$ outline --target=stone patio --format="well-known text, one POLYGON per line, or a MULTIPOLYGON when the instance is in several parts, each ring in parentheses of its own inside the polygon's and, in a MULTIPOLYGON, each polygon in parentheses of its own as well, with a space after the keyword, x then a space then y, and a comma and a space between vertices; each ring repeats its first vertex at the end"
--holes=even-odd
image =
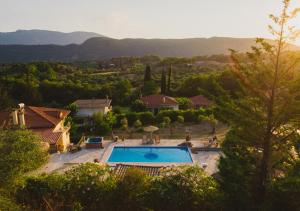
MULTIPOLYGON (((142 145, 142 141, 139 139, 129 139, 122 142, 115 142, 104 140, 103 143, 103 149, 85 149, 84 146, 81 151, 73 153, 68 152, 66 153, 59 153, 51 154, 49 161, 40 171, 48 173, 53 172, 59 172, 67 170, 73 166, 82 163, 90 162, 94 162, 94 159, 99 159, 101 164, 106 164, 107 161, 114 146, 176 146, 181 143, 185 141, 184 139, 161 139, 160 144, 146 145, 142 145)), ((191 153, 194 164, 202 166, 203 164, 207 164, 205 170, 210 175, 217 172, 217 165, 221 152, 217 151, 198 151, 197 154, 191 153)), ((191 141, 194 147, 203 147, 204 143, 203 141, 191 141)), ((154 164, 157 165, 178 165, 177 164, 166 164, 154 164)), ((152 165, 151 163, 147 165, 152 165)))

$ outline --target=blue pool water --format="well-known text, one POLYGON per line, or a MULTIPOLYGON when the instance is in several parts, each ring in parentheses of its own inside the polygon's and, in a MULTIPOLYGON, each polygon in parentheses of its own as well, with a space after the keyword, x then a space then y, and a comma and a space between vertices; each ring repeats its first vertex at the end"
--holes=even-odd
POLYGON ((127 147, 115 146, 108 160, 108 162, 134 162, 157 163, 161 162, 180 163, 188 163, 192 162, 192 160, 191 156, 187 147, 127 147))

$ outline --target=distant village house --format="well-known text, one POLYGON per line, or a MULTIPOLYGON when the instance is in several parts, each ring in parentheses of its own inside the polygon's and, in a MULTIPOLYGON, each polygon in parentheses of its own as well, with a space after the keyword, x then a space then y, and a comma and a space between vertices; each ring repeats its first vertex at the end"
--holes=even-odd
POLYGON ((148 109, 152 111, 155 115, 156 114, 161 110, 168 109, 175 110, 179 110, 179 103, 175 100, 177 99, 168 96, 162 95, 149 95, 151 96, 146 96, 141 98, 141 99, 148 109))
POLYGON ((19 104, 19 108, 12 111, 13 112, 4 111, 0 112, 0 126, 4 128, 10 128, 17 127, 25 128, 33 132, 41 137, 43 141, 49 144, 50 150, 51 152, 64 151, 67 149, 70 144, 70 136, 69 134, 70 126, 65 126, 64 124, 66 118, 70 112, 69 110, 41 107, 26 106, 23 104, 19 104))
POLYGON ((194 109, 204 108, 208 108, 212 106, 213 104, 214 103, 205 97, 201 95, 196 95, 198 96, 194 96, 189 98, 191 103, 191 107, 194 109))
POLYGON ((110 99, 106 98, 107 99, 83 99, 77 100, 73 103, 77 106, 77 111, 76 116, 81 118, 90 117, 94 115, 96 113, 101 113, 104 115, 106 115, 112 108, 110 99))

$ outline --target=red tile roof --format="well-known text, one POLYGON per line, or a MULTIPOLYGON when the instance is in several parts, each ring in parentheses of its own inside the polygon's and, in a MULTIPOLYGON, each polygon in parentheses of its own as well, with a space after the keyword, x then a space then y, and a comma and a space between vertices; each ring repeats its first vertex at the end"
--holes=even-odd
POLYGON ((189 98, 192 104, 192 105, 197 106, 203 106, 208 107, 212 105, 213 104, 212 101, 211 101, 205 97, 201 95, 197 95, 199 96, 196 96, 189 98))
POLYGON ((46 128, 44 129, 32 129, 33 132, 37 134, 41 137, 43 141, 48 142, 50 144, 56 144, 60 137, 62 136, 62 132, 53 132, 53 129, 51 128, 46 128))
POLYGON ((145 103, 147 107, 152 108, 156 108, 162 106, 171 106, 169 105, 173 106, 178 105, 178 102, 173 98, 168 96, 162 95, 151 95, 143 97, 140 99, 145 103))
MULTIPOLYGON (((42 140, 50 143, 51 144, 55 144, 61 136, 63 132, 54 132, 55 127, 70 113, 70 111, 61 109, 41 107, 25 106, 24 110, 25 124, 27 129, 31 130, 41 136, 42 140)), ((12 117, 8 111, 2 111, 0 114, 0 128, 2 125, 8 127, 12 122, 12 117)))

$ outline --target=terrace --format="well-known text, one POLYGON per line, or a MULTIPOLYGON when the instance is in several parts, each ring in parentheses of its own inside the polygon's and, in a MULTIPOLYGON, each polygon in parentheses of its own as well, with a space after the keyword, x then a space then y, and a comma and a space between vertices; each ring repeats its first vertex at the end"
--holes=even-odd
MULTIPOLYGON (((108 163, 109 156, 111 155, 112 151, 115 146, 144 146, 141 139, 129 139, 122 142, 116 142, 105 140, 102 141, 103 149, 86 149, 84 146, 82 150, 75 153, 58 153, 50 155, 49 162, 43 167, 42 171, 47 173, 54 172, 62 172, 67 170, 73 166, 82 163, 90 162, 94 162, 95 159, 99 160, 99 163, 104 165, 107 164, 114 166, 117 164, 108 163)), ((217 172, 217 166, 218 160, 221 154, 221 150, 214 148, 204 148, 205 142, 204 140, 198 140, 191 141, 191 142, 196 150, 196 154, 191 152, 193 163, 187 165, 193 165, 205 166, 205 171, 211 175, 217 172)), ((184 139, 162 139, 159 144, 146 145, 156 147, 156 146, 163 147, 167 147, 177 146, 185 141, 184 139)), ((179 163, 153 163, 149 164, 145 163, 138 163, 139 165, 164 166, 169 166, 184 165, 179 163)))

